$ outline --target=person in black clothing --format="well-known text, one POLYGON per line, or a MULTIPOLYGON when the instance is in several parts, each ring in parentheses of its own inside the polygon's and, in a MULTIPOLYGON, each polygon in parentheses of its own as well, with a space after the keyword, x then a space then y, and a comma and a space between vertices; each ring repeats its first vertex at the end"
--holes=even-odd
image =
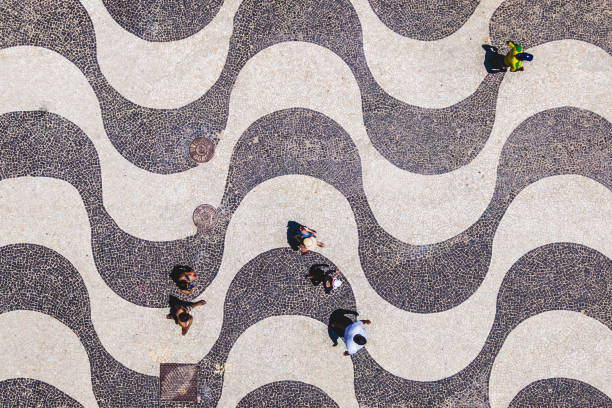
POLYGON ((170 312, 167 316, 168 319, 173 319, 177 325, 181 326, 182 330, 182 335, 186 335, 193 321, 193 317, 188 313, 194 308, 206 304, 206 300, 202 300, 197 302, 190 302, 184 301, 174 296, 169 295, 170 312))
POLYGON ((197 275, 191 267, 182 265, 175 265, 170 274, 170 277, 175 283, 181 292, 188 295, 191 294, 195 285, 193 282, 197 279, 197 275))
MULTIPOLYGON (((338 342, 337 341, 338 337, 344 337, 345 331, 347 327, 353 323, 353 321, 345 315, 350 314, 356 317, 360 314, 358 312, 342 309, 338 309, 333 312, 329 318, 328 331, 333 342, 333 346, 337 346, 338 342), (336 336, 332 336, 333 333, 336 336), (331 333, 329 330, 331 328, 331 333)), ((368 320, 362 320, 362 323, 368 324, 371 322, 368 320)))
MULTIPOLYGON (((346 328, 355 322, 346 316, 346 314, 350 314, 356 317, 360 314, 357 312, 344 309, 336 309, 331 315, 329 319, 328 329, 328 333, 333 343, 333 346, 337 346, 338 342, 337 339, 340 337, 345 338, 346 328)), ((360 322, 366 325, 372 322, 369 320, 360 320, 360 322)), ((345 357, 349 355, 348 352, 344 352, 345 357)), ((364 343, 358 343, 361 344, 365 344, 365 340, 364 343)))
POLYGON ((329 265, 325 264, 315 264, 310 267, 309 273, 306 277, 316 286, 323 282, 324 282, 324 289, 326 293, 330 293, 334 288, 334 281, 336 281, 336 287, 340 286, 341 282, 333 277, 340 271, 338 270, 329 268, 329 265))

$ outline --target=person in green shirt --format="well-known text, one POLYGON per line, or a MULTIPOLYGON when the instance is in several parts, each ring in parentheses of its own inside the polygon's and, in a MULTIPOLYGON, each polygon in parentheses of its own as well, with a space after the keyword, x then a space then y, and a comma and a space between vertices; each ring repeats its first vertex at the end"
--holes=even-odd
POLYGON ((534 55, 524 52, 522 46, 512 41, 508 41, 507 43, 512 49, 505 55, 504 62, 505 66, 509 67, 511 72, 519 71, 523 71, 522 61, 531 61, 534 55))

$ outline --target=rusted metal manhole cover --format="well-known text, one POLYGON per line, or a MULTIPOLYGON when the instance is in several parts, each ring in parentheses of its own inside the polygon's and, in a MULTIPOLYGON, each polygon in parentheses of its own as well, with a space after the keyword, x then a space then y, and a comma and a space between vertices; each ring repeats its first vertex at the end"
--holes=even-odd
POLYGON ((202 204, 195 209, 193 215, 193 221, 199 230, 209 230, 215 227, 218 221, 218 213, 216 209, 212 206, 208 204, 202 204))
POLYGON ((189 149, 189 153, 192 159, 197 162, 200 163, 208 162, 214 155, 215 146, 211 139, 204 137, 199 137, 192 140, 189 149))
POLYGON ((197 401, 197 395, 198 381, 197 377, 198 371, 198 366, 194 364, 161 363, 160 366, 160 399, 168 401, 197 401))

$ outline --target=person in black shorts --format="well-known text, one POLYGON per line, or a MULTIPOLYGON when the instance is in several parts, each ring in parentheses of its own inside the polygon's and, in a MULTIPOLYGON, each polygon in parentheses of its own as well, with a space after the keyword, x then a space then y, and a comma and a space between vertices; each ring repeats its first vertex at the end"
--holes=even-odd
POLYGON ((190 302, 184 301, 174 296, 169 295, 170 312, 167 316, 168 319, 173 319, 177 325, 181 326, 182 330, 182 335, 186 335, 193 321, 193 316, 189 314, 193 308, 206 304, 206 300, 202 300, 197 302, 190 302))
POLYGON ((309 274, 305 276, 316 286, 323 282, 323 286, 326 293, 330 293, 334 289, 340 287, 342 283, 339 279, 335 278, 334 275, 338 274, 339 270, 330 268, 328 264, 315 264, 310 267, 309 274))

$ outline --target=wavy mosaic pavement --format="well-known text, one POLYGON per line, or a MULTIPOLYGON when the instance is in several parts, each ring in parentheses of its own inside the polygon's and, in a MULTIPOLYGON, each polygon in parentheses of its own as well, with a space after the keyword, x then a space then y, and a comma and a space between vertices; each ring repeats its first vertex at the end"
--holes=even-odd
MULTIPOLYGON (((87 15, 76 3, 72 15, 81 15, 78 20, 66 19, 62 20, 66 26, 62 31, 83 35, 77 41, 81 44, 88 44, 87 49, 75 49, 68 39, 58 39, 43 31, 47 25, 40 24, 40 19, 53 16, 48 9, 53 10, 53 5, 35 4, 41 8, 39 17, 23 30, 23 15, 8 21, 2 47, 21 45, 39 45, 55 50, 75 63, 88 78, 100 100, 106 131, 117 150, 134 164, 151 171, 163 173, 182 171, 193 166, 186 156, 185 133, 194 133, 186 127, 197 125, 202 129, 195 130, 216 138, 225 127, 230 92, 236 77, 247 60, 261 50, 278 42, 298 40, 317 43, 335 52, 350 66, 363 94, 364 121, 374 143, 385 157, 398 148, 388 149, 391 128, 407 128, 407 119, 420 124, 419 128, 411 127, 412 134, 400 152, 388 158, 397 166, 418 172, 431 173, 450 171, 454 168, 450 163, 447 169, 435 170, 424 168, 431 162, 408 159, 421 157, 426 150, 428 156, 435 155, 433 148, 422 148, 418 141, 428 140, 431 133, 443 135, 436 144, 447 147, 453 145, 462 151, 460 143, 450 143, 444 138, 461 136, 470 151, 474 148, 471 143, 475 139, 482 144, 490 132, 493 121, 496 91, 502 77, 489 77, 469 99, 456 106, 439 111, 409 106, 388 96, 377 84, 367 69, 360 42, 359 25, 357 17, 350 6, 334 2, 327 4, 295 2, 278 11, 275 2, 255 2, 247 1, 242 3, 235 19, 235 24, 225 68, 215 85, 200 99, 178 110, 155 110, 134 105, 112 90, 104 79, 96 62, 94 29, 87 32, 81 28, 92 26, 87 15), (342 22, 342 30, 328 23, 328 21, 342 22), (462 116, 463 121, 453 122, 448 118, 462 116), (282 10, 292 13, 289 20, 282 10)), ((470 160, 458 158, 462 164, 470 160)), ((462 157, 457 151, 454 155, 462 157)))
MULTIPOLYGON (((132 165, 117 153, 104 132, 99 107, 94 93, 78 69, 58 54, 38 47, 15 47, 0 52, 6 62, 1 76, 7 78, 7 98, 1 101, 1 113, 19 110, 40 110, 41 106, 74 122, 91 138, 100 156, 106 208, 120 227, 133 235, 151 240, 172 240, 193 234, 193 224, 190 220, 192 209, 203 201, 218 206, 222 197, 226 174, 235 142, 253 122, 268 114, 291 107, 306 107, 326 114, 340 124, 354 140, 361 156, 364 185, 372 211, 381 227, 402 241, 414 244, 429 244, 446 240, 465 230, 479 218, 491 199, 496 181, 495 166, 504 143, 516 127, 527 118, 543 110, 567 105, 589 110, 610 119, 611 94, 604 92, 610 86, 605 71, 582 70, 584 59, 601 61, 611 57, 601 50, 576 41, 565 41, 569 65, 559 67, 545 60, 521 77, 509 76, 502 84, 494 130, 483 150, 469 165, 453 172, 435 176, 425 176, 405 172, 386 162, 370 144, 364 127, 357 121, 361 112, 352 105, 333 104, 328 101, 360 100, 358 88, 341 86, 334 81, 340 71, 346 77, 348 71, 336 56, 323 48, 305 43, 282 43, 259 52, 241 72, 232 100, 231 119, 213 161, 186 172, 169 175, 154 175, 132 165), (389 212, 385 204, 394 201, 397 211, 389 212), (516 97, 532 103, 515 106, 516 97), (139 191, 139 197, 122 194, 126 191, 139 191), (541 78, 552 68, 558 75, 541 78), (316 63, 304 63, 304 55, 316 63), (271 75, 278 72, 279 65, 283 75, 271 75), (575 90, 567 84, 580 85, 575 90)), ((549 43, 538 47, 538 55, 557 56, 556 44, 549 43)))
POLYGON ((611 132, 610 123, 588 112, 569 109, 559 109, 538 114, 518 127, 507 141, 500 160, 497 186, 491 203, 478 222, 457 237, 436 245, 412 246, 395 239, 378 226, 363 194, 359 156, 351 139, 332 121, 318 113, 302 110, 282 111, 264 118, 248 128, 235 147, 228 174, 226 192, 220 206, 220 221, 210 234, 198 234, 180 241, 166 242, 143 241, 127 234, 117 227, 101 205, 101 186, 96 153, 90 141, 73 125, 52 114, 30 113, 5 115, 6 122, 2 126, 10 135, 19 135, 20 145, 12 141, 3 149, 1 173, 3 177, 44 176, 64 179, 78 188, 88 210, 92 232, 93 253, 99 271, 108 285, 123 298, 138 304, 161 307, 170 286, 166 277, 174 259, 193 264, 205 279, 198 281, 199 288, 206 287, 218 270, 222 256, 225 231, 235 209, 250 190, 263 181, 287 174, 303 174, 318 178, 332 185, 348 199, 356 219, 359 235, 359 253, 362 266, 371 285, 386 300, 401 309, 418 312, 434 312, 450 309, 467 299, 480 285, 489 267, 492 237, 509 203, 523 188, 539 179, 559 174, 580 174, 594 179, 608 187, 612 184, 604 166, 612 160, 612 153, 608 148, 611 132), (45 144, 44 161, 38 156, 28 156, 27 149, 45 144), (151 294, 143 298, 134 288, 143 283, 151 294), (66 128, 74 135, 68 139, 61 137, 66 128), (301 143, 304 139, 310 140, 306 147, 301 143), (134 249, 126 254, 125 247, 134 249))
MULTIPOLYGON (((610 329, 612 322, 609 314, 610 302, 608 282, 612 279, 612 265, 610 259, 587 248, 570 244, 552 244, 537 249, 524 256, 513 266, 504 279, 497 301, 497 312, 494 323, 487 340, 480 353, 467 367, 457 374, 437 382, 423 382, 407 381, 384 372, 367 353, 359 354, 354 358, 356 393, 361 405, 392 406, 396 404, 411 406, 456 406, 462 403, 471 402, 470 406, 488 406, 488 378, 493 362, 509 333, 521 323, 550 310, 570 310, 590 317, 604 324, 610 329), (583 282, 580 288, 573 287, 575 282, 583 282), (397 392, 388 393, 391 388, 397 392)), ((525 339, 524 347, 529 347, 529 339, 525 339)))
POLYGON ((606 379, 612 370, 611 313, 612 128, 610 35, 606 32, 607 2, 495 0, 418 3, 371 0, 260 0, 133 2, 121 0, 7 1, 0 4, 0 222, 0 341, 11 352, 0 355, 0 405, 112 407, 186 406, 488 407, 534 405, 612 406, 612 389, 606 379), (192 299, 206 299, 186 337, 166 315, 168 294, 179 295, 167 274, 175 263, 192 264, 200 275, 192 299), (339 308, 360 311, 360 318, 371 319, 367 348, 351 358, 342 356, 343 344, 333 348, 326 329, 329 314, 339 308), (160 400, 160 363, 194 363, 197 367, 197 402, 181 403, 160 400), (485 74, 481 44, 501 45, 508 39, 518 40, 536 56, 523 73, 485 74), (287 247, 286 224, 291 219, 316 228, 327 246, 303 257, 287 247), (339 267, 343 285, 329 295, 304 278, 311 264, 320 262, 339 267), (210 232, 197 232, 190 220, 194 206, 209 202, 219 211, 219 223, 210 232), (212 162, 196 166, 188 154, 189 143, 196 136, 209 136, 217 146, 212 162))
POLYGON ((150 41, 171 41, 188 37, 194 34, 209 23, 215 16, 224 2, 215 0, 205 2, 177 0, 160 2, 115 0, 102 0, 108 12, 121 27, 140 38, 150 41))
MULTIPOLYGON (((516 263, 505 279, 498 300, 498 312, 494 326, 482 351, 469 367, 451 378, 450 387, 443 385, 450 380, 435 382, 410 382, 411 386, 400 390, 416 387, 421 403, 455 398, 465 385, 471 386, 475 377, 488 370, 504 340, 516 324, 549 310, 563 309, 577 311, 610 327, 608 290, 612 277, 610 260, 597 252, 581 246, 570 244, 553 244, 533 251, 516 263), (577 288, 568 283, 577 281, 582 276, 583 287, 577 288), (426 390, 437 390, 434 396, 426 390), (443 394, 437 395, 441 389, 446 390, 443 394)), ((339 304, 354 308, 350 304, 350 289, 346 287, 349 295, 327 296, 320 290, 316 290, 304 278, 302 274, 310 263, 304 258, 296 265, 292 252, 284 249, 264 254, 246 265, 234 280, 227 294, 222 333, 216 345, 200 363, 200 375, 210 392, 210 401, 218 399, 223 377, 215 373, 211 366, 225 362, 230 348, 247 327, 257 327, 256 323, 270 316, 303 314, 321 322, 339 304), (258 283, 258 287, 251 287, 254 282, 258 283)), ((19 296, 21 301, 11 308, 42 308, 65 323, 74 306, 61 291, 52 287, 64 284, 53 275, 63 275, 73 268, 61 258, 42 247, 23 245, 3 247, 2 260, 14 268, 8 279, 19 279, 25 271, 29 278, 40 283, 48 298, 41 304, 36 293, 29 299, 19 296), (28 269, 22 268, 27 261, 28 269), (58 305, 63 303, 67 305, 63 308, 58 305)), ((354 359, 356 394, 360 404, 370 404, 372 396, 369 392, 360 392, 360 388, 375 386, 381 393, 391 378, 371 378, 376 363, 364 353, 354 359)), ((92 370, 92 382, 97 375, 101 386, 109 387, 109 379, 97 370, 92 370)), ((73 285, 72 299, 80 299, 85 293, 83 286, 73 285)), ((397 393, 398 400, 418 404, 413 395, 397 393)), ((102 353, 95 345, 86 348, 89 354, 102 353)), ((333 377, 346 382, 346 376, 336 373, 333 377)), ((155 386, 151 385, 144 389, 153 394, 155 386)), ((251 354, 252 346, 247 344, 246 354, 251 354)), ((5 286, 14 287, 15 283, 8 281, 5 286)), ((337 388, 332 384, 324 384, 328 387, 337 388)), ((590 332, 583 327, 584 335, 590 332)), ((233 367, 241 369, 236 362, 233 367)), ((313 262, 326 261, 320 258, 313 262)), ((236 351, 234 346, 230 355, 236 351)))
MULTIPOLYGON (((470 97, 452 106, 442 109, 428 109, 408 105, 390 96, 381 88, 368 70, 363 51, 358 18, 350 5, 309 3, 287 4, 279 10, 274 3, 246 2, 241 4, 236 16, 234 29, 225 66, 217 81, 201 98, 176 110, 146 108, 133 104, 116 92, 105 80, 96 61, 96 41, 89 17, 79 4, 73 4, 70 15, 80 17, 60 20, 67 26, 61 31, 77 38, 61 38, 44 31, 47 25, 40 22, 55 17, 53 4, 36 4, 25 9, 37 18, 27 24, 28 17, 12 12, 3 31, 3 48, 18 45, 38 45, 55 50, 76 64, 87 77, 100 101, 106 131, 117 150, 130 161, 140 167, 154 172, 171 173, 185 170, 193 166, 186 155, 186 144, 194 133, 202 133, 216 139, 225 127, 227 120, 227 108, 232 87, 238 73, 248 59, 264 48, 283 41, 306 41, 322 45, 340 56, 349 66, 359 85, 362 95, 364 122, 374 145, 383 156, 400 168, 421 174, 436 174, 448 172, 468 163, 482 147, 491 131, 495 110, 495 99, 502 76, 487 76, 470 97), (341 27, 330 26, 326 21, 343 22, 341 27), (88 45, 79 49, 72 46, 75 42, 88 45), (325 10, 326 14, 312 13, 316 10, 325 10), (404 137, 394 138, 399 130, 404 137), (284 12, 292 15, 289 20, 284 12), (253 20, 252 26, 244 26, 253 20), (31 9, 41 8, 37 13, 31 9)), ((552 35, 553 39, 568 37, 552 35)))
POLYGON ((265 385, 247 394, 239 403, 237 407, 241 408, 260 407, 276 407, 280 408, 290 406, 315 406, 323 408, 338 408, 337 404, 318 388, 305 383, 293 381, 283 381, 265 385))
POLYGON ((84 394, 93 391, 99 404, 110 406, 136 406, 147 401, 156 401, 158 393, 158 379, 140 374, 128 369, 113 358, 100 343, 90 316, 90 300, 80 274, 62 257, 53 251, 39 246, 23 244, 0 247, 0 257, 3 267, 0 302, 0 310, 3 314, 12 311, 29 310, 48 315, 67 327, 75 334, 86 351, 92 375, 91 382, 92 390, 80 389, 84 394), (23 285, 24 275, 29 279, 30 285, 23 285))
POLYGON ((604 408, 612 405, 612 400, 602 392, 591 386, 580 381, 566 378, 551 378, 553 379, 540 380, 532 383, 527 387, 523 389, 514 398, 508 406, 512 408, 526 406, 554 406, 593 407, 604 408))
POLYGON ((500 44, 510 38, 520 42, 527 48, 561 38, 571 38, 592 43, 605 50, 608 54, 612 54, 612 38, 607 27, 607 21, 610 14, 610 1, 592 1, 566 0, 562 1, 546 0, 534 3, 523 0, 506 0, 497 8, 490 21, 490 36, 494 44, 500 44), (570 20, 573 24, 567 24, 570 20))
POLYGON ((50 406, 73 408, 79 408, 83 406, 56 388, 46 383, 40 381, 24 378, 16 378, 0 382, 0 402, 3 406, 22 407, 31 406, 29 407, 50 406))

